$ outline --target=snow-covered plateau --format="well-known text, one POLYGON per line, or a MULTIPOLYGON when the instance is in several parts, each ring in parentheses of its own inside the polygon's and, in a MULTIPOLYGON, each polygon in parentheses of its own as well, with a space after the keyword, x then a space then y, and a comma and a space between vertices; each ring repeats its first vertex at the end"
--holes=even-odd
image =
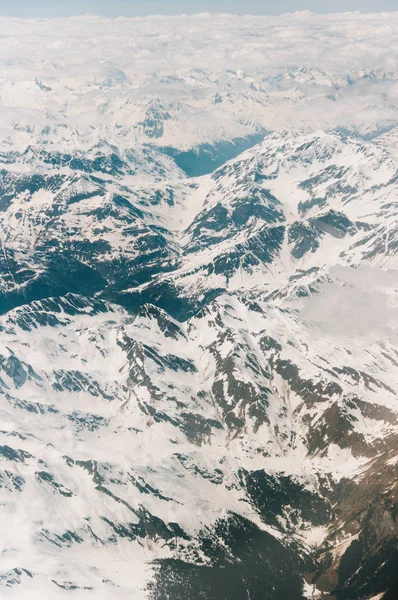
POLYGON ((275 17, 208 15, 142 18, 0 19, 0 598, 23 600, 109 600, 395 600, 398 596, 398 37, 398 13, 318 15, 305 12, 275 17))

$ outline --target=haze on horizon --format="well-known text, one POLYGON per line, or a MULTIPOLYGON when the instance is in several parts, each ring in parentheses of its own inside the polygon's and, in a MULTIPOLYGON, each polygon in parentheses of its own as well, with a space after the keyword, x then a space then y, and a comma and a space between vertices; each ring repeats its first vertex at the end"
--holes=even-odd
POLYGON ((398 10, 398 0, 333 0, 280 0, 277 4, 272 0, 112 0, 69 0, 65 2, 61 0, 15 0, 12 4, 7 0, 0 0, 0 15, 18 17, 67 17, 88 14, 102 15, 108 17, 124 16, 129 17, 159 14, 169 15, 178 14, 193 14, 202 12, 265 15, 274 15, 284 13, 308 10, 318 13, 357 11, 368 13, 398 10))

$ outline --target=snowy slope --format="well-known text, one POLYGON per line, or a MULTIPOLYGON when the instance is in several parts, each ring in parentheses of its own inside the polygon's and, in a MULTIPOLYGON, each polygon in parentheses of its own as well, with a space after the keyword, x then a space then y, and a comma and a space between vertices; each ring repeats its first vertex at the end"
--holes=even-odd
MULTIPOLYGON (((149 304, 134 318, 118 307, 68 294, 64 299, 37 302, 11 311, 2 318, 1 378, 2 394, 2 487, 4 495, 3 528, 7 542, 4 551, 6 569, 25 569, 31 574, 23 588, 28 596, 49 583, 91 588, 105 597, 110 593, 143 595, 152 570, 149 564, 156 558, 207 562, 212 558, 198 546, 198 536, 232 513, 280 540, 295 540, 301 557, 330 533, 328 499, 340 481, 367 473, 390 439, 397 439, 396 410, 398 344, 395 329, 397 310, 396 279, 386 281, 382 298, 392 313, 384 323, 385 339, 380 342, 374 330, 346 333, 325 323, 310 307, 287 304, 273 309, 250 300, 224 295, 188 323, 180 324, 149 304), (263 474, 272 480, 271 489, 287 486, 280 505, 269 505, 263 474), (141 575, 129 577, 128 560, 141 575), (49 565, 42 557, 53 556, 49 565)), ((352 307, 348 301, 339 318, 352 322, 352 307)), ((349 272, 338 272, 334 286, 345 286, 349 272)), ((327 303, 330 292, 326 287, 316 301, 327 303)), ((352 285, 348 296, 363 293, 360 285, 352 285)), ((382 314, 373 326, 378 334, 382 314)))

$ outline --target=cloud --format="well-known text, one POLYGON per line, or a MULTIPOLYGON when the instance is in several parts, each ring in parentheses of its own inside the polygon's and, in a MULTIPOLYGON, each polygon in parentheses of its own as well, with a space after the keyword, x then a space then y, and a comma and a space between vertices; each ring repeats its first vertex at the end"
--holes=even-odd
MULTIPOLYGON (((251 123, 243 125, 249 130, 260 126, 266 129, 297 127, 318 128, 351 127, 368 135, 398 123, 396 107, 398 72, 398 13, 363 15, 356 13, 317 15, 307 12, 270 17, 240 17, 229 15, 209 15, 109 19, 98 17, 76 17, 69 19, 18 19, 0 18, 0 101, 2 105, 0 128, 13 134, 16 124, 26 132, 26 143, 30 142, 27 130, 33 128, 37 141, 37 132, 55 124, 79 131, 80 139, 89 139, 94 125, 99 137, 114 143, 133 144, 140 137, 140 126, 147 103, 155 97, 170 109, 172 118, 166 123, 163 143, 178 144, 183 126, 187 145, 240 135, 243 122, 249 114, 251 123), (216 91, 223 99, 222 110, 232 124, 227 131, 218 121, 214 127, 214 95, 216 91), (119 70, 126 74, 126 81, 103 86, 112 70, 119 70), (193 114, 197 116, 198 127, 192 132, 193 114), (189 123, 183 114, 190 110, 189 123), (39 89, 36 82, 41 82, 45 87, 39 89)), ((57 136, 53 143, 61 143, 57 136)))
POLYGON ((320 288, 319 293, 307 298, 302 302, 299 312, 303 321, 320 333, 345 338, 364 338, 370 341, 398 341, 398 271, 391 271, 387 272, 380 269, 368 267, 351 268, 335 267, 330 271, 330 282, 323 284, 320 288))

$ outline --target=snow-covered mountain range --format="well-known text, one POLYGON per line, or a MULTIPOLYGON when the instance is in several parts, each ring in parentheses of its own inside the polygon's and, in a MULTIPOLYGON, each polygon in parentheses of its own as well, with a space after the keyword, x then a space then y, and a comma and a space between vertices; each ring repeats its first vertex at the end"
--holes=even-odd
POLYGON ((135 19, 1 20, 0 131, 0 518, 1 524, 0 597, 21 599, 102 598, 145 600, 298 600, 324 598, 339 600, 393 600, 397 597, 398 331, 398 70, 395 32, 398 14, 318 16, 300 13, 274 18, 211 16, 135 19))

